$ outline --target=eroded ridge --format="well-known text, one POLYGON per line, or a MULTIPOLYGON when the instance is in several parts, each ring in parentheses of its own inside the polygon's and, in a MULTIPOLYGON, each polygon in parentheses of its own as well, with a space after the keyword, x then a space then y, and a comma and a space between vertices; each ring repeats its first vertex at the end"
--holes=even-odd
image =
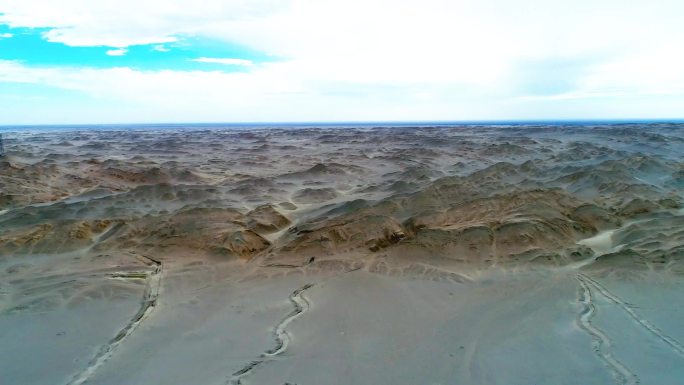
POLYGON ((612 303, 618 306, 628 314, 636 323, 658 339, 667 345, 675 352, 684 358, 684 346, 674 338, 666 334, 660 329, 637 313, 630 304, 611 292, 604 286, 593 279, 583 274, 579 274, 580 278, 584 280, 589 285, 596 289, 599 293, 612 303))
POLYGON ((611 348, 611 340, 604 332, 593 324, 592 321, 596 313, 596 308, 594 304, 592 292, 589 285, 581 275, 577 276, 580 286, 578 302, 584 307, 577 318, 577 325, 584 331, 591 336, 593 349, 595 353, 611 371, 618 385, 635 385, 640 383, 639 377, 612 355, 611 348))
POLYGON ((243 378, 254 372, 255 369, 285 352, 289 344, 291 338, 286 328, 291 322, 310 309, 310 303, 302 294, 315 285, 310 283, 297 289, 290 294, 289 299, 293 306, 293 310, 286 316, 274 327, 273 332, 276 343, 274 347, 261 354, 259 359, 250 362, 234 373, 227 384, 230 385, 239 385, 243 384, 243 378))
POLYGON ((161 275, 163 267, 161 262, 150 257, 142 256, 145 260, 153 266, 153 271, 142 273, 111 275, 116 278, 140 278, 144 276, 147 278, 148 282, 139 310, 134 316, 108 343, 101 347, 97 354, 91 360, 86 368, 82 371, 74 376, 68 383, 68 385, 80 385, 86 383, 101 365, 109 359, 118 346, 122 344, 125 339, 133 333, 133 332, 154 309, 158 300, 161 283, 161 275))

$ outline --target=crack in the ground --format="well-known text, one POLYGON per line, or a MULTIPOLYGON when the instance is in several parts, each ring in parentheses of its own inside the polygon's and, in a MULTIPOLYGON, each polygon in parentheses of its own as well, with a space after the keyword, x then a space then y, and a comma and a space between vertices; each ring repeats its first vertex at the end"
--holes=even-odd
MULTIPOLYGON (((73 376, 67 385, 80 385, 86 383, 99 367, 112 355, 115 350, 140 324, 152 311, 156 305, 161 284, 162 263, 160 261, 147 256, 142 256, 147 262, 154 266, 153 270, 147 274, 148 282, 141 306, 135 315, 108 343, 101 347, 97 354, 90 360, 88 365, 85 369, 73 376)), ((123 277, 131 273, 122 273, 118 276, 123 277)), ((140 278, 140 276, 136 276, 133 278, 140 278)))
POLYGON ((243 385, 243 378, 252 373, 258 367, 272 360, 277 356, 282 354, 287 348, 291 338, 286 328, 290 323, 310 308, 310 304, 302 293, 315 285, 310 283, 297 289, 290 294, 289 299, 292 304, 294 309, 273 328, 273 333, 276 343, 275 347, 271 348, 260 355, 259 359, 250 362, 237 371, 233 373, 227 384, 230 385, 243 385))

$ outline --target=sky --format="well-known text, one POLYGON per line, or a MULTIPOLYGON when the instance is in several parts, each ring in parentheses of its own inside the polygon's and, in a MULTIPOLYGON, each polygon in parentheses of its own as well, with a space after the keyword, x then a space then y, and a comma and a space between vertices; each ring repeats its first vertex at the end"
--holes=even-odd
POLYGON ((297 0, 97 0, 1 0, 0 5, 0 124, 38 124, 200 122, 416 121, 631 119, 684 119, 684 2, 680 0, 297 0))

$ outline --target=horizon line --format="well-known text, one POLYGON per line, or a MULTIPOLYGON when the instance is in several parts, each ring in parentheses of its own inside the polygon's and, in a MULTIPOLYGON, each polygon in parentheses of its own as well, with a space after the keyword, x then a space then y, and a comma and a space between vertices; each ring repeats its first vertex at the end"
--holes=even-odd
POLYGON ((249 121, 183 122, 131 122, 109 123, 38 123, 0 124, 0 128, 24 128, 53 127, 57 128, 70 127, 102 127, 141 126, 180 126, 184 125, 207 126, 225 125, 230 126, 262 126, 267 125, 298 126, 323 125, 327 126, 338 125, 371 125, 375 124, 382 125, 447 125, 462 124, 466 125, 489 124, 509 124, 513 125, 526 124, 590 124, 595 123, 612 124, 684 123, 684 118, 659 118, 655 119, 641 118, 625 118, 613 119, 609 118, 587 119, 496 119, 440 120, 372 120, 326 121, 249 121))

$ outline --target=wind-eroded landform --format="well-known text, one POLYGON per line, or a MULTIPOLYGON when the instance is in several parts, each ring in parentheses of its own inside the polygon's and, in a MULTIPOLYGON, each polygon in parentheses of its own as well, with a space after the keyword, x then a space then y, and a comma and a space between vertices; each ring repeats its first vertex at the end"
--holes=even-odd
POLYGON ((5 154, 0 157, 0 381, 9 384, 251 384, 262 385, 393 384, 680 384, 684 374, 684 310, 679 306, 684 290, 684 124, 656 124, 351 127, 182 128, 10 130, 3 133, 5 154))

